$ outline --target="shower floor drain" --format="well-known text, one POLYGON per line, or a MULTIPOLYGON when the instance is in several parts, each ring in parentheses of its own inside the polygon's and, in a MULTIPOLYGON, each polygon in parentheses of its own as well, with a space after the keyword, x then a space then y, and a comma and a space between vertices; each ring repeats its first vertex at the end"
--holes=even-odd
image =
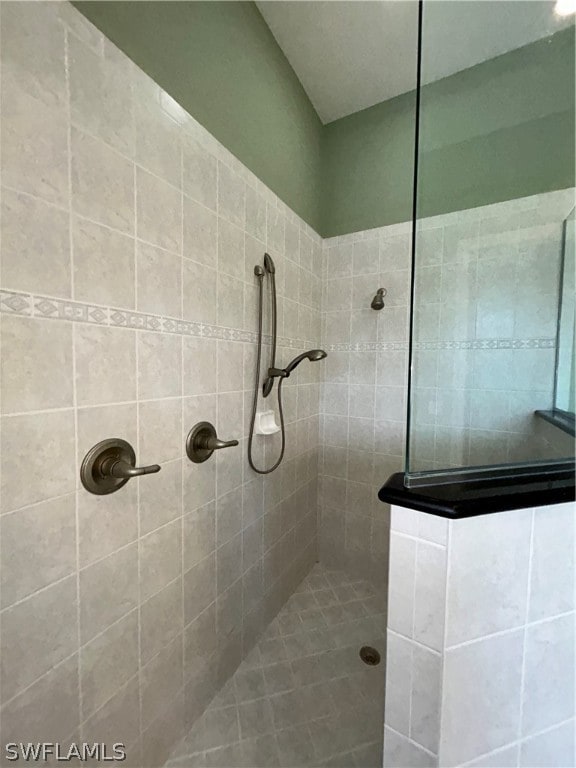
POLYGON ((368 646, 363 646, 360 650, 359 656, 365 664, 372 666, 378 665, 381 660, 380 654, 375 648, 368 646))

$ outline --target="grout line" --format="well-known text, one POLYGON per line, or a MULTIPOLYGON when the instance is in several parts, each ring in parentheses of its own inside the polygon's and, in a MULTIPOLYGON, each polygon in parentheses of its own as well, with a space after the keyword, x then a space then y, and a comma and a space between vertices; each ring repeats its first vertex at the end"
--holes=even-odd
POLYGON ((44 672, 33 681, 20 690, 18 692, 2 703, 2 710, 6 709, 9 705, 28 692, 38 683, 45 679, 47 676, 66 664, 76 657, 79 657, 79 649, 77 648, 71 653, 59 661, 44 672))
MULTIPOLYGON (((439 550, 446 551, 447 545, 443 544, 427 539, 420 535, 416 534, 409 534, 401 531, 395 530, 390 531, 399 537, 429 546, 439 550)), ((417 514, 428 514, 423 512, 417 512, 417 514)), ((386 453, 381 455, 387 455, 386 453)), ((378 486, 378 483, 374 484, 378 486)))
POLYGON ((0 616, 16 608, 24 603, 28 600, 38 596, 47 591, 53 587, 60 585, 64 582, 76 576, 76 580, 78 583, 78 574, 76 568, 64 576, 57 579, 24 596, 5 606, 0 611, 0 616))
MULTIPOLYGON (((72 207, 73 184, 72 177, 72 141, 71 108, 70 61, 70 43, 68 30, 64 29, 64 55, 66 90, 67 144, 68 216, 69 229, 70 279, 71 296, 75 296, 74 222, 72 207)), ((77 653, 79 722, 83 722, 84 705, 81 624, 82 620, 81 615, 80 546, 81 535, 80 518, 80 496, 76 491, 75 498, 76 600, 77 600, 76 613, 77 653)), ((72 389, 74 420, 74 462, 76 483, 79 476, 79 460, 78 456, 79 446, 77 374, 77 336, 75 324, 71 324, 72 354, 72 389)), ((82 727, 79 734, 82 735, 82 727)))
MULTIPOLYGON (((4 65, 0 56, 0 104, 4 103, 4 65)), ((3 248, 2 250, 3 238, 2 233, 3 227, 0 225, 0 285, 3 278, 3 248)), ((3 474, 2 463, 0 460, 0 511, 3 507, 3 474)), ((2 647, 4 643, 3 626, 2 614, 0 612, 0 655, 2 652, 2 647)), ((0 518, 0 554, 2 551, 2 540, 5 533, 4 530, 3 522, 0 518)), ((4 193, 0 185, 0 213, 3 217, 4 193)), ((0 419, 0 456, 1 458, 3 447, 2 422, 0 419)), ((4 341, 2 332, 3 320, 0 313, 0 349, 4 341)), ((0 675, 0 702, 3 698, 3 686, 2 675, 0 675)), ((3 593, 2 578, 0 578, 0 605, 2 605, 3 593)), ((2 411, 3 403, 3 395, 2 388, 0 385, 0 412, 2 411)), ((2 120, 0 120, 0 146, 2 146, 3 133, 2 128, 2 120)), ((2 19, 3 13, 0 9, 0 38, 2 33, 2 19)))
MULTIPOLYGON (((143 687, 142 672, 143 668, 142 657, 142 579, 141 508, 141 494, 140 477, 136 484, 137 534, 136 548, 137 564, 137 645, 138 665, 137 669, 138 685, 138 729, 139 741, 142 742, 143 730, 143 687)), ((138 289, 138 270, 140 253, 137 244, 137 237, 139 230, 138 203, 138 170, 135 162, 133 166, 133 191, 134 233, 135 239, 133 252, 134 256, 134 307, 139 308, 140 300, 138 289)), ((134 340, 135 368, 136 425, 136 451, 140 454, 141 443, 139 426, 141 409, 140 400, 140 334, 136 331, 134 340)), ((134 104, 133 100, 131 113, 132 129, 132 137, 136 146, 136 126, 134 104)), ((130 78, 131 87, 133 92, 133 78, 130 78)))
POLYGON ((449 615, 448 602, 449 588, 452 566, 452 556, 454 543, 453 538, 453 530, 452 521, 447 521, 446 532, 445 559, 444 596, 444 616, 441 646, 441 659, 440 680, 438 705, 440 709, 440 717, 438 721, 438 753, 440 758, 442 746, 441 736, 444 731, 444 720, 446 716, 446 708, 444 704, 445 673, 446 659, 446 648, 449 624, 449 615))
POLYGON ((52 496, 46 499, 39 500, 23 506, 1 512, 0 517, 8 516, 22 511, 33 510, 34 508, 49 502, 61 500, 74 495, 76 493, 76 489, 72 489, 65 493, 52 496))
POLYGON ((551 732, 561 727, 575 723, 575 718, 572 717, 533 733, 500 746, 493 750, 481 754, 466 762, 461 764, 461 768, 467 768, 468 766, 477 765, 477 761, 483 760, 493 756, 504 750, 511 749, 515 747, 518 749, 526 742, 551 732))
MULTIPOLYGON (((139 687, 139 674, 138 671, 127 680, 102 704, 83 720, 81 722, 79 727, 82 729, 91 720, 96 717, 101 713, 105 713, 106 709, 112 700, 126 691, 128 687, 136 683, 139 687)), ((129 752, 129 748, 134 745, 129 745, 128 746, 127 752, 129 752)))
MULTIPOLYGON (((55 670, 63 666, 76 656, 80 659, 80 654, 81 650, 101 637, 110 629, 114 627, 123 621, 131 614, 137 610, 136 605, 119 618, 112 622, 103 629, 77 648, 71 653, 54 664, 31 682, 7 700, 1 704, 3 709, 18 698, 23 695, 34 686, 45 678, 55 670)), ((115 691, 111 698, 119 691, 115 691)))
POLYGON ((525 599, 524 624, 522 646, 522 660, 521 671, 520 692, 518 730, 518 739, 521 739, 524 725, 524 697, 526 677, 526 657, 528 626, 528 622, 530 610, 531 596, 531 585, 534 549, 535 517, 535 510, 531 509, 531 515, 530 530, 529 553, 527 579, 525 599))
POLYGON ((385 725, 385 727, 401 739, 410 743, 419 750, 436 759, 438 756, 437 754, 432 752, 423 746, 419 743, 415 741, 410 737, 405 735, 388 725, 385 725))
POLYGON ((571 616, 576 616, 576 611, 572 609, 545 618, 536 620, 526 624, 521 623, 514 626, 462 642, 457 644, 452 645, 446 648, 447 651, 451 651, 493 638, 501 637, 505 635, 522 631, 526 628, 528 629, 542 625, 564 618, 571 616))
POLYGON ((417 647, 422 649, 432 654, 437 657, 443 657, 443 651, 433 648, 420 641, 404 635, 396 630, 393 630, 387 627, 387 632, 394 636, 399 638, 412 644, 417 647))
MULTIPOLYGON (((186 707, 187 671, 185 601, 185 559, 186 545, 185 534, 186 530, 185 521, 185 483, 184 479, 188 458, 185 451, 181 459, 180 478, 180 495, 179 504, 181 537, 180 556, 180 576, 181 580, 180 607, 181 641, 181 656, 182 662, 181 677, 184 705, 186 707)), ((182 260, 181 267, 180 308, 180 316, 184 318, 185 303, 184 298, 184 259, 186 254, 185 239, 185 220, 186 210, 185 201, 186 197, 184 187, 184 144, 181 140, 180 147, 181 202, 181 231, 180 235, 182 260)), ((182 337, 180 348, 180 389, 182 397, 180 403, 180 423, 179 428, 182 445, 185 445, 184 426, 185 378, 184 371, 184 340, 182 337)))
POLYGON ((414 657, 415 635, 416 613, 416 606, 418 567, 418 560, 419 540, 416 538, 414 549, 414 582, 412 590, 412 614, 410 638, 409 637, 410 647, 410 674, 409 697, 408 732, 410 740, 412 733, 413 696, 414 682, 414 657))
POLYGON ((94 566, 100 564, 108 559, 113 556, 128 549, 138 543, 138 538, 136 538, 131 541, 122 545, 112 552, 105 555, 89 562, 89 563, 80 567, 80 573, 88 570, 94 566))

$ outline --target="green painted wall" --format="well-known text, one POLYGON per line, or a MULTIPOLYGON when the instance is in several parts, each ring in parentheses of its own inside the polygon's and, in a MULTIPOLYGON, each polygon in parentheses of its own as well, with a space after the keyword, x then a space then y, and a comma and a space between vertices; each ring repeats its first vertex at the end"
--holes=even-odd
MULTIPOLYGON (((422 88, 418 210, 420 216, 429 216, 572 186, 575 182, 575 61, 574 32, 571 28, 422 88)), ((322 232, 331 236, 403 221, 411 218, 415 95, 414 91, 326 125, 323 142, 322 232)))
POLYGON ((316 229, 320 229, 320 176, 322 124, 296 76, 254 4, 249 2, 74 2, 77 8, 306 221, 316 229))
MULTIPOLYGON (((77 7, 308 223, 326 237, 408 220, 411 215, 412 199, 415 92, 408 93, 324 126, 253 2, 110 2, 75 2, 77 7)), ((419 214, 428 216, 574 185, 575 80, 574 71, 574 28, 496 58, 422 88, 421 150, 419 164, 419 214)))
POLYGON ((322 188, 322 234, 326 237, 368 229, 406 220, 411 217, 413 181, 415 125, 415 92, 410 92, 324 126, 322 188))

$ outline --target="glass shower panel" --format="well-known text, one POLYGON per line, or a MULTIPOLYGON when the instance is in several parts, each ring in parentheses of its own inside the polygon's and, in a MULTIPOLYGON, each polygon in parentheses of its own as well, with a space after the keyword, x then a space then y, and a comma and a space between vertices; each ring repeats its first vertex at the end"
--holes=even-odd
POLYGON ((410 387, 407 475, 410 484, 436 482, 458 473, 474 474, 499 467, 549 463, 573 457, 573 449, 540 414, 553 408, 564 220, 574 204, 574 21, 554 12, 554 3, 507 1, 477 3, 424 1, 421 7, 421 31, 418 141, 416 161, 410 387))
POLYGON ((556 382, 554 408, 574 420, 576 387, 575 374, 576 341, 575 324, 575 308, 576 296, 575 279, 576 267, 575 263, 576 241, 575 235, 576 225, 576 212, 574 208, 564 223, 564 232, 560 294, 560 308, 558 320, 556 382))

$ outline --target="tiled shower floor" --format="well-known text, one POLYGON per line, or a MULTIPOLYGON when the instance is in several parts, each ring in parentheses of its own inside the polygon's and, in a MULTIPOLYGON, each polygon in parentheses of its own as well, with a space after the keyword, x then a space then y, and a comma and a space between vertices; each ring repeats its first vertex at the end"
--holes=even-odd
POLYGON ((381 767, 385 666, 385 619, 382 602, 368 583, 316 565, 266 631, 265 635, 179 745, 166 765, 172 768, 269 768, 276 766, 299 768, 322 765, 365 768, 381 767), (375 646, 383 660, 378 666, 366 666, 358 656, 362 645, 375 646))

